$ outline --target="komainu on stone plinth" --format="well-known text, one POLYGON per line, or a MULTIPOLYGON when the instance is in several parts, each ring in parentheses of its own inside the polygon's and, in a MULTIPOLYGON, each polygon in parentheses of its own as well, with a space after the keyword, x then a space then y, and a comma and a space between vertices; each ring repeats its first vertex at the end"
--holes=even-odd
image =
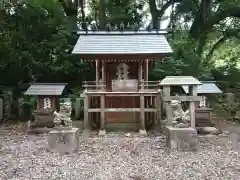
POLYGON ((198 148, 197 132, 196 129, 190 127, 188 128, 177 128, 170 126, 166 126, 166 131, 167 141, 166 139, 167 147, 169 147, 171 149, 176 149, 180 151, 196 151, 198 148))
POLYGON ((189 110, 183 111, 181 103, 181 101, 176 100, 172 100, 171 103, 173 118, 173 126, 176 127, 181 128, 185 128, 190 127, 190 119, 189 110))
POLYGON ((51 152, 66 153, 70 153, 74 152, 77 148, 79 143, 79 129, 77 128, 71 128, 73 129, 65 130, 54 130, 49 132, 48 141, 48 145, 49 149, 51 152))
POLYGON ((71 101, 67 101, 63 103, 60 103, 60 109, 59 113, 56 111, 54 111, 54 119, 53 121, 55 125, 55 128, 62 128, 71 129, 72 127, 71 113, 72 109, 71 105, 71 101))

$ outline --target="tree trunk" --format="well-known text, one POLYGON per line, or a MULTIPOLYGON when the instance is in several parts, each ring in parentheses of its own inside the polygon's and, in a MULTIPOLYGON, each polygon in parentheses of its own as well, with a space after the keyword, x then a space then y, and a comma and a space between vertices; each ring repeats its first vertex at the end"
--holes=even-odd
POLYGON ((85 29, 85 19, 86 21, 85 17, 84 4, 84 0, 80 0, 80 7, 81 11, 82 23, 82 28, 85 29))
POLYGON ((158 14, 159 15, 156 4, 155 0, 149 0, 150 11, 152 18, 152 23, 153 29, 157 29, 158 27, 158 16, 159 18, 158 14))
POLYGON ((106 13, 105 0, 100 0, 99 3, 99 27, 100 29, 104 29, 106 24, 106 13))
MULTIPOLYGON (((68 1, 62 0, 58 0, 61 4, 65 13, 69 20, 68 19, 69 23, 68 21, 68 27, 71 29, 75 29, 73 30, 77 29, 77 22, 78 8, 78 4, 79 6, 78 2, 79 2, 78 0, 71 1, 73 0, 66 0, 68 1)), ((81 3, 83 3, 83 0, 80 0, 80 2, 81 3)))
POLYGON ((197 52, 200 54, 202 53, 204 47, 206 42, 207 36, 208 31, 213 27, 208 25, 208 23, 212 16, 212 0, 202 0, 199 7, 198 13, 196 13, 194 19, 193 23, 189 32, 189 36, 194 39, 199 40, 199 44, 197 52))
POLYGON ((157 21, 161 20, 165 12, 168 8, 176 3, 182 2, 184 0, 168 0, 165 4, 164 2, 164 5, 162 1, 162 5, 161 9, 157 9, 156 2, 156 0, 149 0, 150 14, 151 12, 152 20, 153 28, 156 29, 158 28, 159 24, 159 22, 157 21))
POLYGON ((80 5, 81 13, 82 21, 84 22, 85 21, 85 17, 84 4, 84 0, 80 0, 80 5))

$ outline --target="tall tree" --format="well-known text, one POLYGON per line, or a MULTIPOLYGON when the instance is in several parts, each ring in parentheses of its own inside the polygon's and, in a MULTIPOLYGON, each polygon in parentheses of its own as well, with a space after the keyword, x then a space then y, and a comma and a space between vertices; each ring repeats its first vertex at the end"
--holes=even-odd
POLYGON ((202 53, 205 44, 207 39, 208 34, 213 30, 214 26, 220 23, 227 18, 235 17, 240 18, 240 0, 234 0, 230 1, 226 0, 167 0, 169 1, 162 0, 163 4, 159 10, 156 4, 156 0, 149 0, 150 11, 152 16, 153 27, 156 28, 157 26, 157 18, 162 18, 164 14, 169 7, 174 4, 175 6, 175 15, 183 17, 187 21, 191 23, 191 26, 189 32, 189 37, 194 39, 198 41, 198 53, 202 53))
POLYGON ((90 16, 89 19, 96 20, 94 21, 98 22, 100 28, 105 28, 106 23, 110 23, 113 25, 119 25, 122 21, 126 26, 128 25, 132 25, 135 23, 141 24, 142 20, 143 15, 144 16, 143 8, 145 1, 141 0, 137 2, 130 0, 91 0, 89 3, 91 10, 90 16))
MULTIPOLYGON (((46 81, 58 82, 59 81, 63 82, 71 79, 70 84, 78 84, 89 75, 87 67, 76 57, 71 55, 71 51, 76 41, 75 35, 72 34, 67 27, 68 23, 66 23, 68 20, 66 16, 62 15, 60 19, 49 6, 45 8, 45 5, 31 2, 29 1, 24 3, 10 4, 0 11, 0 30, 2 39, 0 42, 0 55, 1 73, 0 84, 16 85, 23 82, 46 81), (13 76, 14 72, 18 72, 18 76, 13 76), (79 74, 83 74, 80 77, 79 74)), ((62 9, 58 6, 60 11, 62 9)))
POLYGON ((99 26, 101 29, 105 29, 104 28, 106 24, 106 5, 105 0, 99 0, 99 26))

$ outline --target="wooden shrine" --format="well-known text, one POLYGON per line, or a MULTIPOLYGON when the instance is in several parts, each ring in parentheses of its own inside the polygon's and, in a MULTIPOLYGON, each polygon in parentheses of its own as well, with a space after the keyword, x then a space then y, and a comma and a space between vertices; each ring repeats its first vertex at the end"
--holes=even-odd
POLYGON ((152 121, 156 127, 161 117, 160 98, 161 94, 159 90, 159 82, 152 82, 148 81, 148 75, 152 68, 153 63, 157 60, 160 60, 167 55, 173 52, 165 36, 168 32, 160 30, 156 31, 78 31, 79 38, 74 48, 72 53, 89 62, 95 68, 96 76, 95 81, 91 82, 85 82, 84 87, 84 129, 92 129, 92 122, 99 122, 100 134, 105 134, 105 129, 118 128, 123 127, 123 129, 131 126, 143 133, 146 133, 146 126, 152 121))
POLYGON ((52 127, 53 125, 53 121, 54 117, 53 113, 55 110, 59 110, 59 97, 62 93, 64 89, 67 84, 63 83, 34 83, 36 84, 31 84, 27 91, 26 90, 25 95, 29 95, 36 96, 36 108, 33 112, 34 120, 35 121, 31 123, 31 127, 52 127))

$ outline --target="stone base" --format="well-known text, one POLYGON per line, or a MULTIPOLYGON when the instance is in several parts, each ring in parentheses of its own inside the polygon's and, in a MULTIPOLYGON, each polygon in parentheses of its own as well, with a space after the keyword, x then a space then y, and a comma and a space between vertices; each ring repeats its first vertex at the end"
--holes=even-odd
POLYGON ((147 136, 147 134, 146 130, 141 130, 140 128, 139 132, 141 136, 147 136))
POLYGON ((102 136, 106 135, 106 131, 104 130, 99 130, 99 135, 102 136))
POLYGON ((70 153, 74 152, 77 148, 79 143, 79 129, 77 128, 73 128, 70 130, 61 130, 63 131, 54 130, 49 132, 48 143, 49 150, 52 152, 65 153, 70 153))
POLYGON ((54 127, 54 123, 53 121, 54 117, 53 110, 47 110, 41 109, 39 110, 35 110, 33 111, 34 121, 30 123, 30 127, 33 128, 41 128, 45 127, 52 128, 54 127))
POLYGON ((41 134, 48 133, 53 130, 53 128, 49 128, 45 127, 46 128, 30 128, 26 131, 30 134, 41 134))
POLYGON ((196 127, 198 134, 209 134, 216 135, 221 134, 221 131, 214 127, 196 127))
POLYGON ((196 151, 198 148, 197 133, 196 129, 190 127, 188 128, 177 128, 170 126, 166 126, 165 132, 167 137, 166 144, 167 142, 167 147, 169 147, 171 149, 176 149, 180 151, 196 151))

